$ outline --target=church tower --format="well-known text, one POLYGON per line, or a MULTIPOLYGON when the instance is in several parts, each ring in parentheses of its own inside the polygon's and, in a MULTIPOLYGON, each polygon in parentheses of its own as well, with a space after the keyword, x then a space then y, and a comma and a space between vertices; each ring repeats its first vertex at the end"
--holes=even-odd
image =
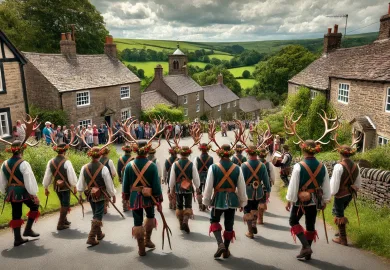
POLYGON ((176 51, 173 54, 169 55, 169 75, 188 75, 187 66, 188 61, 188 57, 181 51, 178 43, 176 51))

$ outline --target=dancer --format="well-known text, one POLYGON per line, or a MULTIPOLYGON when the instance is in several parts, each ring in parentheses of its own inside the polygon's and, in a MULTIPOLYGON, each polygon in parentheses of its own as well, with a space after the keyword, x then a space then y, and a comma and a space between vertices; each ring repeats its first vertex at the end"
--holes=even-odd
POLYGON ((245 162, 247 161, 247 158, 244 156, 242 154, 245 149, 242 145, 238 144, 234 149, 234 150, 236 154, 232 157, 232 162, 237 165, 240 166, 245 162))
POLYGON ((202 143, 198 148, 201 152, 200 156, 195 158, 194 161, 194 165, 197 169, 199 174, 200 180, 200 185, 199 192, 197 192, 197 199, 199 206, 199 210, 202 211, 206 211, 207 207, 203 204, 202 199, 203 198, 202 194, 204 190, 204 186, 206 181, 208 169, 214 162, 213 157, 211 157, 208 153, 211 148, 211 146, 210 145, 206 143, 202 143))
MULTIPOLYGON (((117 165, 117 169, 119 180, 121 184, 123 183, 122 176, 123 178, 123 173, 125 168, 130 161, 134 160, 133 156, 132 158, 131 155, 132 149, 131 145, 127 144, 125 144, 122 148, 123 152, 124 150, 124 155, 119 158, 117 165)), ((127 212, 129 210, 129 206, 127 203, 127 201, 122 198, 122 204, 123 212, 127 212)))
POLYGON ((169 205, 169 209, 177 210, 176 209, 176 195, 171 193, 170 191, 169 184, 170 174, 171 168, 174 162, 176 162, 178 159, 177 155, 180 147, 179 144, 180 140, 180 136, 176 137, 173 138, 174 142, 174 145, 172 145, 170 140, 171 134, 170 130, 166 130, 165 135, 165 137, 170 147, 169 150, 170 158, 166 159, 164 168, 163 177, 164 181, 168 186, 168 191, 169 205))
MULTIPOLYGON (((110 150, 107 146, 106 148, 103 148, 101 152, 101 157, 99 161, 109 170, 112 181, 115 180, 113 179, 117 176, 117 172, 114 163, 108 156, 110 152, 110 150)), ((108 196, 105 200, 104 210, 104 214, 107 214, 108 210, 109 202, 110 198, 108 196)), ((115 137, 116 133, 111 136, 115 137)))

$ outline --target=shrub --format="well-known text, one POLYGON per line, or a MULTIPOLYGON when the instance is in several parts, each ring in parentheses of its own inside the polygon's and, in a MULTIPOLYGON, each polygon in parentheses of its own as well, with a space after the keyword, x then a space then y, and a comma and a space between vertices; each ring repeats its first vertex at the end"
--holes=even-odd
POLYGON ((244 70, 242 74, 242 77, 246 79, 248 79, 249 78, 251 74, 250 75, 250 71, 246 70, 244 70))
POLYGON ((358 153, 358 154, 354 156, 354 160, 362 160, 360 159, 368 160, 371 164, 373 168, 388 170, 390 170, 390 145, 385 145, 372 149, 371 149, 363 153, 358 153))
POLYGON ((55 125, 59 125, 63 126, 64 125, 68 125, 68 116, 66 112, 62 110, 45 110, 31 105, 30 110, 30 115, 33 117, 38 117, 38 121, 42 124, 48 121, 55 124, 55 125))
POLYGON ((152 119, 158 117, 164 118, 168 121, 175 122, 181 122, 184 120, 184 116, 183 109, 179 108, 172 108, 167 105, 163 104, 157 104, 156 106, 148 110, 141 113, 141 121, 150 121, 151 117, 152 119))

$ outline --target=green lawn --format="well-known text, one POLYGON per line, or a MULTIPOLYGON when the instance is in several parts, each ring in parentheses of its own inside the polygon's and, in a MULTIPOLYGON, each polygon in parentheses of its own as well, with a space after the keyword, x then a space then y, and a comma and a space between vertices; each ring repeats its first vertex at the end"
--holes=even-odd
POLYGON ((211 54, 213 55, 209 55, 209 57, 210 59, 215 58, 219 59, 220 60, 226 60, 230 61, 234 56, 225 54, 211 54))
POLYGON ((188 65, 197 66, 200 68, 204 69, 204 68, 207 64, 208 63, 198 62, 189 62, 188 65))
POLYGON ((240 84, 242 88, 243 89, 250 88, 254 86, 256 82, 256 80, 252 79, 237 79, 237 80, 240 84))
POLYGON ((149 77, 154 75, 154 68, 159 64, 161 64, 163 68, 163 72, 165 73, 168 72, 168 62, 159 62, 155 61, 145 62, 127 62, 125 61, 124 63, 125 65, 130 64, 137 67, 137 69, 143 69, 145 72, 145 76, 147 76, 149 77))
POLYGON ((251 76, 254 70, 255 70, 255 66, 245 66, 243 67, 229 69, 229 70, 234 76, 235 77, 237 78, 242 77, 243 72, 246 70, 248 70, 251 74, 251 76))

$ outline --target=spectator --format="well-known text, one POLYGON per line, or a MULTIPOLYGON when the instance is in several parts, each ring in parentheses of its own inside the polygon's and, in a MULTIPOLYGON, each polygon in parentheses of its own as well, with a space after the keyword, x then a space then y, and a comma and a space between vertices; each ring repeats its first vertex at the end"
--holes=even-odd
POLYGON ((99 145, 98 130, 96 125, 93 125, 93 132, 92 130, 93 136, 93 142, 94 146, 98 146, 99 145))
POLYGON ((135 121, 134 126, 134 131, 137 139, 139 139, 139 126, 138 121, 135 121))
POLYGON ((104 134, 103 138, 103 142, 106 143, 108 139, 108 128, 106 124, 104 124, 103 127, 104 134))
POLYGON ((99 144, 104 144, 105 142, 103 140, 104 134, 104 130, 103 126, 105 125, 101 124, 98 130, 98 138, 99 144))
POLYGON ((175 133, 175 137, 176 137, 180 136, 181 130, 181 129, 178 122, 176 122, 175 129, 174 128, 175 133))
POLYGON ((145 139, 149 139, 150 137, 150 129, 149 122, 146 122, 145 127, 145 139))
POLYGON ((45 139, 46 144, 49 145, 51 144, 51 135, 52 133, 51 124, 50 122, 46 122, 45 124, 45 128, 43 130, 43 135, 45 139))
POLYGON ((26 136, 25 129, 26 127, 23 123, 22 125, 20 120, 17 120, 16 123, 16 128, 18 135, 18 140, 23 141, 24 141, 26 136))
POLYGON ((36 140, 39 141, 41 140, 41 130, 38 124, 36 123, 34 124, 35 134, 36 140))
POLYGON ((61 128, 61 126, 57 126, 56 135, 56 142, 57 144, 61 144, 64 143, 64 134, 61 128))
POLYGON ((19 140, 19 135, 17 131, 17 127, 15 126, 13 126, 12 129, 12 133, 14 140, 19 140))
POLYGON ((69 131, 66 126, 63 126, 62 129, 63 133, 64 137, 63 135, 63 140, 65 144, 68 144, 70 141, 68 138, 69 131))
POLYGON ((93 130, 91 125, 88 125, 86 130, 85 131, 85 139, 87 144, 91 147, 93 147, 93 130))

